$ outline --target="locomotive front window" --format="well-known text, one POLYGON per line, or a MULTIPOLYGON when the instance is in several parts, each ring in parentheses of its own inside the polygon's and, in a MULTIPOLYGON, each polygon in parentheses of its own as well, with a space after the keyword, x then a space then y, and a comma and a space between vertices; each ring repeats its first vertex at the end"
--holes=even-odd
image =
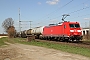
POLYGON ((70 28, 79 28, 80 27, 79 24, 69 24, 70 28))
POLYGON ((79 24, 75 24, 75 27, 78 28, 80 27, 79 24))
POLYGON ((74 24, 70 24, 68 25, 72 28, 74 28, 74 24))

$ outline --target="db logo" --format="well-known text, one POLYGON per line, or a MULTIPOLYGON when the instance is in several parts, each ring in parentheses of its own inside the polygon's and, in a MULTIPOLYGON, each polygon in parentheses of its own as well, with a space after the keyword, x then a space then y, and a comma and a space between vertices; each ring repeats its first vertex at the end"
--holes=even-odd
POLYGON ((74 30, 75 32, 77 31, 75 30, 74 30))

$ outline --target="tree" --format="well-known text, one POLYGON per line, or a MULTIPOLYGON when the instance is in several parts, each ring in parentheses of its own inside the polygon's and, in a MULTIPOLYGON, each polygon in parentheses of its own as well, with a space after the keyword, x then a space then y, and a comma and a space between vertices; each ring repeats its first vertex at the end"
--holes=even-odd
POLYGON ((9 18, 5 19, 5 20, 2 24, 3 29, 4 27, 5 32, 7 32, 11 25, 12 27, 14 23, 14 22, 12 18, 9 18))
POLYGON ((2 24, 2 26, 4 29, 6 33, 8 33, 9 38, 10 37, 14 37, 15 33, 15 31, 14 22, 12 18, 9 18, 5 19, 5 20, 2 24))
POLYGON ((16 30, 15 32, 15 27, 14 26, 10 26, 7 32, 8 32, 8 33, 9 38, 14 38, 15 36, 16 30))

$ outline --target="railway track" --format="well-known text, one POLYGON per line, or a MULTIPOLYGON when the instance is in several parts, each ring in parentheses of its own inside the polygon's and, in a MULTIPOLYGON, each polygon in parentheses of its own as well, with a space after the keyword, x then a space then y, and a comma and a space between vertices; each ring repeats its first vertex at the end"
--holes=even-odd
POLYGON ((67 42, 69 43, 65 42, 55 41, 48 40, 44 40, 36 39, 34 40, 42 42, 47 42, 51 43, 60 44, 69 45, 77 47, 88 48, 90 49, 90 42, 83 41, 77 42, 67 42))

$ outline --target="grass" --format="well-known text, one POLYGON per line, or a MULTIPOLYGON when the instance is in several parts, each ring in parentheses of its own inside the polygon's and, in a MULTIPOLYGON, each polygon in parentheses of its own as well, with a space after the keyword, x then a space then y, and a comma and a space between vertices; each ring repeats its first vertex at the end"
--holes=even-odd
MULTIPOLYGON (((68 45, 58 44, 53 43, 49 42, 43 42, 35 41, 27 42, 26 39, 21 38, 17 38, 9 39, 4 38, 0 39, 1 40, 3 40, 7 42, 14 43, 18 43, 32 45, 39 46, 49 48, 60 50, 66 52, 77 54, 79 54, 85 56, 90 57, 90 49, 86 48, 78 47, 68 45)), ((0 43, 3 43, 4 45, 4 42, 0 41, 0 43)))
POLYGON ((4 45, 8 45, 7 44, 3 42, 7 39, 5 38, 0 38, 0 46, 4 45))
MULTIPOLYGON (((0 38, 0 46, 7 45, 9 45, 4 42, 6 42, 13 43, 11 44, 16 43, 14 40, 15 38, 11 38, 3 37, 4 38, 0 38)), ((16 38, 16 39, 17 39, 18 38, 16 38)))

